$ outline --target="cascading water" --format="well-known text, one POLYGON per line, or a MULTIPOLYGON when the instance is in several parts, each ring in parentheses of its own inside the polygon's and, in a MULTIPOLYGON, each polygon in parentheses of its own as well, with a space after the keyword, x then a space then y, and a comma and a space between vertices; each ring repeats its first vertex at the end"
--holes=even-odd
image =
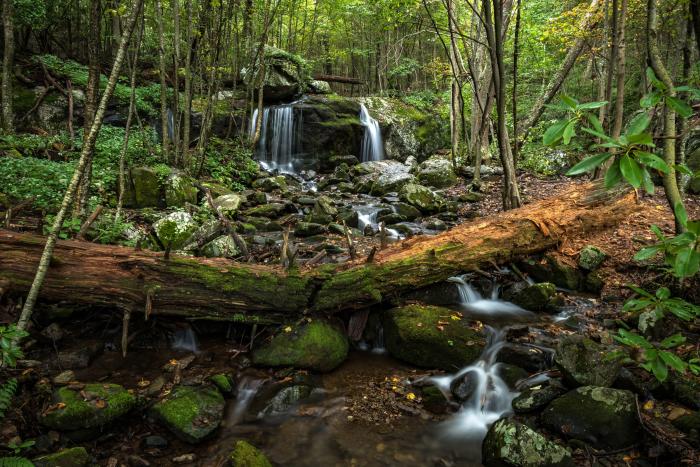
POLYGON ((260 388, 266 380, 254 378, 247 376, 242 378, 237 388, 237 396, 235 402, 230 410, 227 420, 227 426, 234 426, 240 422, 253 401, 260 388))
MULTIPOLYGON (((367 205, 362 205, 355 207, 358 214, 358 229, 364 233, 367 226, 371 226, 372 230, 375 232, 379 231, 378 216, 382 208, 369 204, 367 205)), ((398 239, 403 238, 397 230, 389 228, 385 228, 389 238, 398 239)))
MULTIPOLYGON (((294 111, 294 103, 290 104, 265 107, 262 115, 260 135, 256 150, 256 159, 260 161, 267 170, 277 170, 283 173, 295 173, 294 156, 300 152, 301 146, 300 138, 303 125, 302 115, 294 111)), ((249 132, 249 137, 254 138, 259 111, 255 108, 251 121, 249 132)))
POLYGON ((381 130, 378 122, 370 115, 368 110, 364 104, 361 104, 360 115, 360 120, 365 129, 361 149, 361 162, 372 161, 384 160, 384 151, 381 130))
POLYGON ((194 353, 198 353, 198 341, 195 333, 193 329, 189 326, 177 329, 172 339, 172 348, 178 350, 182 350, 189 351, 194 353))
POLYGON ((456 283, 460 296, 461 301, 460 305, 473 315, 480 316, 487 316, 493 318, 518 318, 533 317, 532 313, 512 303, 497 299, 499 290, 498 285, 494 285, 490 299, 484 299, 470 284, 466 282, 463 276, 450 277, 448 281, 456 283))

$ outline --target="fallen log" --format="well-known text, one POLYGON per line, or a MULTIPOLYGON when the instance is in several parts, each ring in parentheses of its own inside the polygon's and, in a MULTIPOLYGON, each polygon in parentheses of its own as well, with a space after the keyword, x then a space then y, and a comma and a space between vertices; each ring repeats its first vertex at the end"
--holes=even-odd
MULTIPOLYGON (((40 297, 44 302, 67 302, 80 305, 119 309, 131 312, 148 309, 152 315, 166 315, 247 322, 279 322, 306 312, 334 313, 346 310, 355 310, 386 301, 404 292, 442 281, 453 275, 494 263, 501 264, 554 247, 568 237, 583 235, 615 225, 638 209, 633 194, 595 190, 591 185, 575 188, 554 198, 533 203, 519 209, 465 223, 434 237, 415 237, 376 252, 371 264, 362 257, 351 263, 285 271, 281 267, 237 263, 226 259, 210 259, 173 256, 166 261, 161 253, 136 250, 132 248, 59 240, 40 297)), ((14 293, 24 293, 29 289, 44 243, 44 238, 33 234, 0 230, 0 278, 10 282, 14 293)))
POLYGON ((327 75, 317 74, 312 77, 316 80, 331 82, 335 82, 340 83, 357 85, 361 85, 364 83, 361 79, 353 77, 333 75, 327 75))

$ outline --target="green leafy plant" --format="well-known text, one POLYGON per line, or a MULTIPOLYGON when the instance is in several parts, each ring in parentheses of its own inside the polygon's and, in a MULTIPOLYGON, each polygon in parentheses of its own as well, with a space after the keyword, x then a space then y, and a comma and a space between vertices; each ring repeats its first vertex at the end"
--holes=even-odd
POLYGON ((19 454, 23 451, 31 448, 36 444, 34 440, 27 440, 19 443, 12 442, 7 445, 7 448, 12 451, 15 455, 19 454))
POLYGON ((638 298, 630 299, 624 304, 623 309, 626 311, 640 314, 640 328, 643 332, 648 325, 652 325, 664 317, 669 313, 684 321, 691 321, 696 317, 700 316, 700 306, 695 305, 676 297, 671 297, 671 292, 667 287, 660 287, 654 295, 641 288, 633 285, 627 286, 637 293, 638 298), (641 325, 642 322, 649 324, 641 325))
POLYGON ((10 407, 12 399, 17 390, 18 385, 16 378, 12 378, 3 384, 0 384, 0 420, 3 419, 8 408, 10 407))
MULTIPOLYGON (((63 225, 58 235, 59 239, 69 239, 75 236, 80 230, 82 223, 79 218, 68 218, 63 221, 63 225)), ((43 228, 44 235, 48 235, 51 231, 55 216, 49 215, 45 217, 45 222, 43 228)))
POLYGON ((641 350, 639 366, 643 368, 654 375, 656 379, 662 382, 666 380, 671 369, 681 374, 685 373, 688 368, 688 364, 670 350, 684 343, 686 339, 678 333, 669 337, 656 344, 651 342, 642 336, 623 329, 618 329, 618 336, 614 336, 615 340, 626 346, 641 350))
POLYGON ((34 467, 34 463, 27 459, 23 457, 2 457, 0 460, 0 467, 34 467))
POLYGON ((5 365, 14 367, 16 365, 16 361, 24 357, 23 353, 18 344, 19 340, 29 335, 26 331, 18 329, 15 324, 9 324, 0 326, 0 354, 1 362, 5 365))

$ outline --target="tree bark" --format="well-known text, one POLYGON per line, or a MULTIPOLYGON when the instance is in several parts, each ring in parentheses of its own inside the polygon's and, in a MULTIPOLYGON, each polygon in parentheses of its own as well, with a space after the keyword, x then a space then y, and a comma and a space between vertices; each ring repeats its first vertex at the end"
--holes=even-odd
POLYGON ((159 60, 160 90, 161 129, 162 135, 162 147, 166 160, 170 161, 170 135, 168 121, 167 88, 165 52, 164 31, 162 4, 161 0, 156 0, 155 9, 157 21, 159 50, 158 51, 159 60))
POLYGON ((14 41, 13 0, 3 0, 3 11, 4 45, 4 51, 2 69, 2 126, 6 133, 14 133, 13 96, 12 82, 13 76, 14 54, 14 41))
MULTIPOLYGON (((174 256, 167 262, 160 253, 74 241, 58 241, 56 251, 44 252, 43 256, 52 259, 40 297, 47 302, 66 301, 74 304, 109 309, 143 309, 150 300, 155 314, 238 321, 280 320, 294 318, 307 311, 332 313, 345 310, 360 309, 391 300, 398 294, 443 281, 456 274, 497 264, 509 264, 519 258, 552 248, 573 236, 583 236, 615 225, 640 209, 630 191, 605 191, 590 185, 576 187, 554 198, 540 201, 524 207, 462 224, 445 233, 431 237, 419 236, 376 252, 372 263, 367 264, 364 257, 343 265, 285 271, 280 267, 246 264, 224 259, 191 258, 174 256)), ((42 253, 43 238, 32 234, 0 230, 0 278, 10 281, 14 292, 26 291, 32 282, 35 264, 42 253)))
MULTIPOLYGON (((31 285, 17 324, 19 329, 26 329, 30 319, 37 299, 51 262, 58 235, 63 225, 64 220, 73 202, 80 182, 86 169, 102 124, 102 120, 106 110, 108 102, 114 91, 127 47, 142 6, 144 0, 135 0, 134 10, 123 33, 120 45, 116 55, 106 88, 102 96, 91 127, 89 131, 71 180, 65 193, 60 207, 55 217, 50 233, 47 237, 35 271, 36 257, 30 264, 30 278, 33 273, 33 280, 28 281, 31 285)), ((35 246, 41 249, 40 243, 35 246)))

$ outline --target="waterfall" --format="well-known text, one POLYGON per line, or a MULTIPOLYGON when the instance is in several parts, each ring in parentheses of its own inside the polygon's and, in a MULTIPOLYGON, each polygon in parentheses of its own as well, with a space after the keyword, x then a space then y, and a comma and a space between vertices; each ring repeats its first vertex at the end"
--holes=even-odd
POLYGON ((532 313, 512 303, 498 299, 499 286, 495 284, 492 291, 491 298, 485 299, 468 283, 465 280, 463 276, 456 276, 447 279, 457 285, 461 301, 460 306, 475 316, 497 318, 529 318, 533 316, 532 313))
POLYGON ((365 105, 361 103, 360 116, 360 120, 365 129, 361 149, 361 162, 383 160, 384 156, 383 141, 379 124, 369 113, 365 105))
POLYGON ((227 426, 233 426, 239 423, 243 418, 246 412, 253 401, 260 388, 266 380, 255 378, 248 376, 244 376, 239 383, 237 389, 237 396, 235 401, 229 410, 227 418, 227 426))
MULTIPOLYGON (((256 159, 260 161, 267 170, 278 170, 283 173, 295 173, 294 162, 294 156, 300 152, 301 144, 300 140, 303 124, 301 116, 295 116, 293 104, 264 107, 261 125, 260 137, 256 149, 256 159)), ((250 139, 254 137, 259 112, 255 108, 251 121, 249 132, 250 139)))
POLYGON ((198 353, 198 341, 196 335, 194 331, 190 326, 187 326, 183 328, 178 328, 175 333, 172 340, 172 348, 178 350, 182 350, 189 351, 194 353, 198 353))

